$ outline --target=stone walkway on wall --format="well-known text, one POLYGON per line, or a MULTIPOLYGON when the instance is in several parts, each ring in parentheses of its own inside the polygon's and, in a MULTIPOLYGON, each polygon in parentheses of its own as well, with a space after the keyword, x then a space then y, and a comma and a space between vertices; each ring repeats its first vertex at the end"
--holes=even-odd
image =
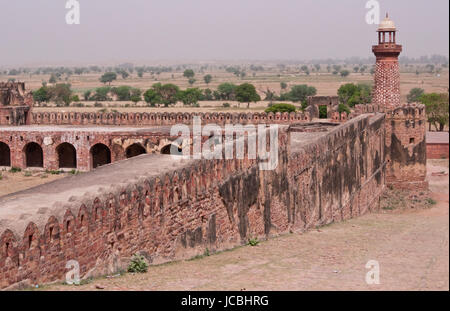
POLYGON ((253 247, 248 246, 195 260, 179 262, 149 268, 149 273, 138 275, 127 274, 116 278, 96 279, 85 285, 79 286, 55 285, 43 288, 53 290, 110 290, 449 290, 449 215, 448 192, 448 160, 429 163, 428 168, 430 181, 431 197, 438 203, 430 208, 383 211, 318 229, 301 235, 292 234, 272 239, 253 247), (377 260, 380 265, 380 285, 367 285, 364 278, 369 270, 364 267, 369 260, 377 260))

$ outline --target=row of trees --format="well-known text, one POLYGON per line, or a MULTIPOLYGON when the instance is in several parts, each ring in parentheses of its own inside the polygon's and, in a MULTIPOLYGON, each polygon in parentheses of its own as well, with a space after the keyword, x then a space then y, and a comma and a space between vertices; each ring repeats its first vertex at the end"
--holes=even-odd
MULTIPOLYGON (((144 93, 144 100, 151 106, 163 105, 167 107, 168 106, 174 104, 178 101, 182 101, 186 105, 195 105, 198 101, 213 98, 213 93, 209 88, 203 91, 197 88, 189 88, 185 90, 180 90, 179 87, 173 84, 165 84, 157 83, 144 93)), ((249 108, 250 103, 260 101, 261 99, 257 92, 253 84, 245 83, 237 86, 230 83, 225 83, 220 85, 217 91, 214 91, 215 95, 221 99, 236 100, 240 103, 247 103, 249 108)))

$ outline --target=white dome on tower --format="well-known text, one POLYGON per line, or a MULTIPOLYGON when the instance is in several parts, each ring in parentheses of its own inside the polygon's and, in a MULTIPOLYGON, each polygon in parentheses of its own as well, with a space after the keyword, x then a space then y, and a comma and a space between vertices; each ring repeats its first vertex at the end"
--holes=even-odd
POLYGON ((379 25, 378 31, 394 31, 396 30, 395 23, 391 20, 389 18, 387 13, 386 16, 383 20, 379 25))

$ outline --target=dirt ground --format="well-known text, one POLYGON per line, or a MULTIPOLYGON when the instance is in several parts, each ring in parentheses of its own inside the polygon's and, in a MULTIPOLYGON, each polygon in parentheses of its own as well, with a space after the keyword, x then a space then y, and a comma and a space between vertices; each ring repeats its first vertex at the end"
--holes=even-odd
POLYGON ((302 234, 289 234, 262 242, 256 246, 246 246, 194 260, 176 262, 158 266, 151 266, 146 274, 127 274, 115 277, 96 279, 79 286, 59 285, 45 286, 40 289, 51 290, 245 290, 442 290, 449 290, 449 182, 448 178, 449 164, 448 160, 431 160, 428 165, 428 173, 431 193, 421 193, 427 203, 420 206, 407 199, 393 209, 386 208, 377 213, 367 215, 341 223, 331 225, 302 234), (379 261, 380 273, 380 284, 367 285, 365 280, 367 272, 366 263, 370 260, 379 261))
POLYGON ((68 174, 55 174, 47 173, 40 171, 36 172, 28 171, 22 171, 13 173, 6 169, 4 170, 0 170, 0 197, 5 195, 27 189, 46 183, 62 178, 68 174))

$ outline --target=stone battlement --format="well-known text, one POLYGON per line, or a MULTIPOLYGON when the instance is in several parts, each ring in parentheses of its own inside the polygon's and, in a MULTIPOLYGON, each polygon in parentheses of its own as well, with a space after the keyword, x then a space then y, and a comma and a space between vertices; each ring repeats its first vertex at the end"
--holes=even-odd
POLYGON ((103 113, 99 112, 95 113, 63 112, 32 112, 30 123, 40 125, 56 125, 60 124, 81 125, 119 125, 142 126, 154 126, 184 124, 191 124, 195 116, 200 117, 202 124, 214 123, 219 125, 230 124, 253 124, 268 123, 285 124, 303 121, 309 122, 312 118, 307 112, 277 113, 267 113, 263 112, 247 113, 170 113, 163 112, 151 113, 121 113, 117 112, 103 113))

